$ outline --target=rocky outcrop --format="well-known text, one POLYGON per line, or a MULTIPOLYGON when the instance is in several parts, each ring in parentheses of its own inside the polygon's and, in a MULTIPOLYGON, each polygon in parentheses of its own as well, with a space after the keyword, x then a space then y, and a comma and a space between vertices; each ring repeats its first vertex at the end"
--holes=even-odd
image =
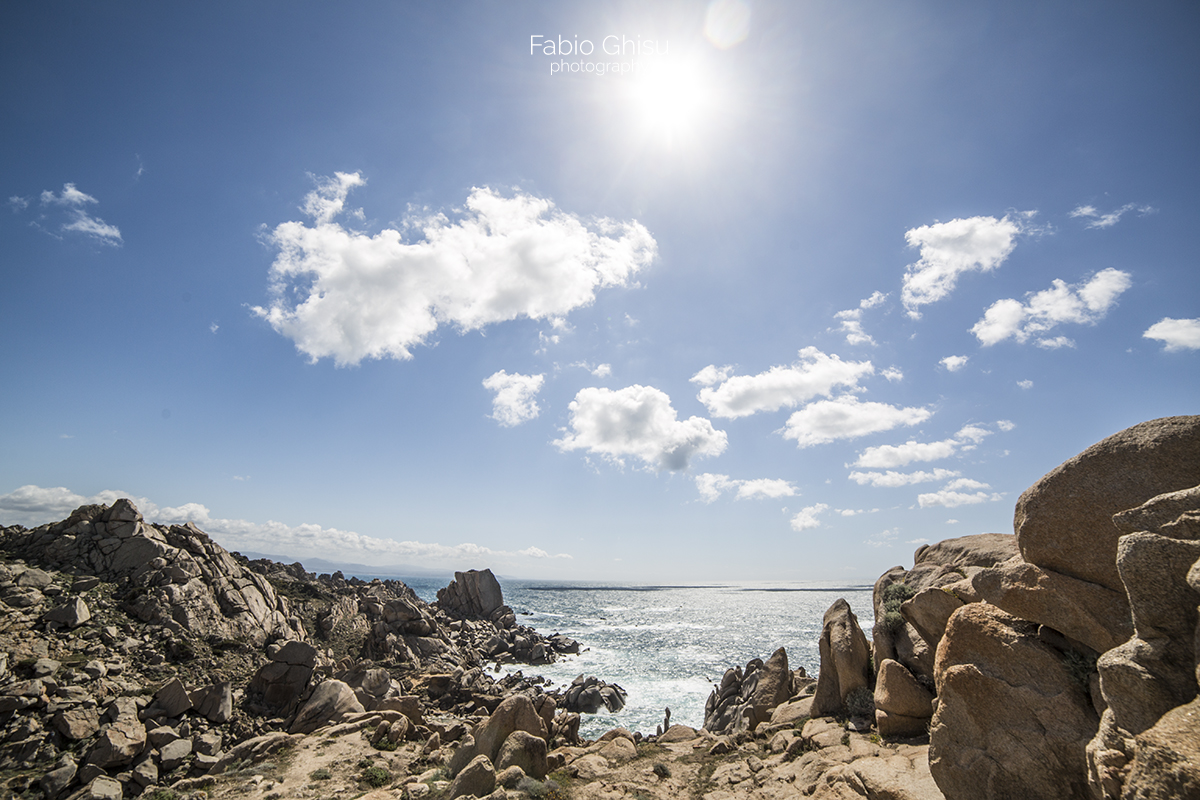
MULTIPOLYGON (((802 668, 790 671, 785 648, 780 648, 765 661, 753 659, 743 668, 730 668, 724 674, 720 685, 714 688, 706 703, 704 729, 719 735, 735 734, 744 731, 753 731, 764 722, 775 722, 774 711, 804 690, 810 689, 813 683, 802 668)), ((811 705, 811 696, 805 702, 811 705)))
MULTIPOLYGON (((918 590, 899 608, 905 624, 936 649, 934 713, 930 735, 931 771, 948 800, 964 798, 1181 797, 1200 785, 1200 764, 1195 761, 1200 587, 1200 417, 1178 417, 1144 423, 1108 438, 1047 474, 1020 497, 1014 521, 1019 555, 964 571, 961 580, 940 586, 945 596, 918 590)), ((890 696, 897 672, 891 661, 881 659, 881 591, 908 579, 898 567, 883 576, 877 586, 876 654, 885 691, 876 690, 877 707, 897 705, 890 696)), ((903 660, 902 636, 882 637, 918 680, 921 672, 903 660)), ((890 719, 877 715, 881 733, 890 719)))
POLYGON ((1189 533, 1191 521, 1200 512, 1200 491, 1168 493, 1113 517, 1127 524, 1135 520, 1151 529, 1123 535, 1118 544, 1117 564, 1130 604, 1134 633, 1128 641, 1104 653, 1097 662, 1105 709, 1099 730, 1087 748, 1089 779, 1096 797, 1184 797, 1200 786, 1200 762, 1194 759, 1200 728, 1195 700, 1200 679, 1200 613, 1200 541, 1161 535, 1166 533, 1189 533))
POLYGON ((511 627, 515 622, 515 613, 504 604, 501 587, 490 569, 456 572, 454 580, 437 593, 437 606, 457 619, 480 619, 495 622, 501 628, 511 627))
POLYGON ((1072 673, 1065 654, 1040 640, 1036 625, 982 603, 973 603, 955 611, 939 647, 936 665, 938 703, 930 734, 930 767, 936 782, 948 799, 989 797, 1066 798, 1086 796, 1087 788, 1084 748, 1099 724, 1084 682, 1072 673))
POLYGON ((900 663, 886 658, 878 668, 874 695, 875 719, 880 735, 890 737, 918 736, 925 733, 933 713, 933 693, 924 686, 900 663))
POLYGON ((609 684, 593 676, 586 677, 581 674, 575 679, 562 696, 563 706, 569 712, 595 714, 603 707, 611 713, 619 712, 625 705, 627 694, 623 688, 616 684, 609 684))
POLYGON ((1099 442, 1045 475, 1023 493, 1016 506, 1014 524, 1020 550, 1025 562, 1122 593, 1124 589, 1117 567, 1117 544, 1122 532, 1112 523, 1114 515, 1138 507, 1153 497, 1200 485, 1200 415, 1159 419, 1135 425, 1099 442))
MULTIPOLYGON (((82 506, 61 522, 32 529, 6 528, 0 536, 0 550, 45 566, 131 587, 126 597, 127 608, 142 621, 215 639, 238 639, 258 645, 277 637, 306 638, 301 624, 291 613, 286 600, 277 596, 271 584, 262 576, 242 567, 232 556, 192 524, 165 526, 147 524, 132 502, 122 498, 109 507, 96 505, 82 506)), ((71 626, 84 622, 91 612, 72 601, 50 612, 48 620, 71 626)))
POLYGON ((848 697, 858 689, 868 694, 873 681, 870 649, 856 617, 844 599, 839 599, 825 612, 819 646, 821 664, 812 709, 814 715, 837 714, 845 708, 848 697))

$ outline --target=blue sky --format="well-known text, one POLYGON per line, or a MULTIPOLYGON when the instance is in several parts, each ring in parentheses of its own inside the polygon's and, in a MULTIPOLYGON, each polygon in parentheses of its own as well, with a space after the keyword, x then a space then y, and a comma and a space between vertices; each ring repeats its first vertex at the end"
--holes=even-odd
POLYGON ((61 518, 79 503, 132 495, 153 521, 193 520, 231 550, 442 570, 490 567, 505 576, 671 583, 740 580, 872 580, 925 541, 1010 528, 1015 499, 1043 473, 1106 435, 1146 419, 1200 411, 1200 283, 1197 279, 1200 10, 1187 3, 723 2, 707 3, 8 3, 0 13, 3 287, 0 297, 0 521, 30 525, 61 518))

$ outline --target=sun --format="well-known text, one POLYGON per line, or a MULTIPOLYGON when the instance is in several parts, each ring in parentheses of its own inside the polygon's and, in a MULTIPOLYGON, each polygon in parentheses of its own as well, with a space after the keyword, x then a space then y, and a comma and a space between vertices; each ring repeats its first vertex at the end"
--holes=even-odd
POLYGON ((671 148, 697 138, 702 134, 714 104, 715 88, 702 64, 695 60, 663 58, 646 63, 629 82, 629 96, 632 107, 632 114, 644 136, 671 148))

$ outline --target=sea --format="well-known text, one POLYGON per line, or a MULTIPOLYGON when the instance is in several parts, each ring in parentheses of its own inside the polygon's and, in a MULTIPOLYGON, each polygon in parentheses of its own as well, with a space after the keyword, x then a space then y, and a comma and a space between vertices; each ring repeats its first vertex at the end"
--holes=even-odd
MULTIPOLYGON (((562 657, 552 665, 503 665, 496 677, 520 670, 525 675, 541 675, 560 689, 582 674, 620 685, 627 693, 626 707, 617 713, 582 714, 581 735, 591 739, 617 726, 652 735, 670 707, 672 724, 702 726, 706 700, 726 669, 769 657, 779 646, 786 649, 790 669, 802 667, 815 679, 820 668, 818 645, 824 612, 839 598, 845 598, 868 636, 873 621, 872 586, 822 583, 692 585, 653 585, 586 584, 501 580, 505 602, 518 614, 518 622, 546 635, 561 633, 581 642, 581 654, 562 657)), ((419 578, 404 580, 424 600, 431 603, 447 581, 419 578)))

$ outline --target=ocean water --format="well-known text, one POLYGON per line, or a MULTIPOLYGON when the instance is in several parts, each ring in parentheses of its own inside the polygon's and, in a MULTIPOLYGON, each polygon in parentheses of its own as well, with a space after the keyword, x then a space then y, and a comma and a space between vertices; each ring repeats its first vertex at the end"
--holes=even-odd
MULTIPOLYGON (((837 586, 830 584, 735 584, 715 586, 650 586, 502 581, 505 602, 518 613, 518 622, 546 635, 562 633, 580 642, 582 653, 564 657, 554 664, 534 667, 519 665, 504 668, 504 674, 520 669, 525 675, 540 674, 562 688, 582 673, 619 685, 627 692, 627 706, 619 712, 582 715, 581 734, 591 739, 617 725, 651 735, 663 720, 665 707, 670 707, 672 724, 702 726, 705 702, 727 668, 744 665, 753 658, 767 658, 779 647, 786 648, 790 668, 802 667, 815 679, 819 669, 818 643, 824 613, 838 597, 846 599, 868 636, 873 620, 870 586, 837 586)), ((432 601, 445 581, 406 580, 423 600, 432 601)))

